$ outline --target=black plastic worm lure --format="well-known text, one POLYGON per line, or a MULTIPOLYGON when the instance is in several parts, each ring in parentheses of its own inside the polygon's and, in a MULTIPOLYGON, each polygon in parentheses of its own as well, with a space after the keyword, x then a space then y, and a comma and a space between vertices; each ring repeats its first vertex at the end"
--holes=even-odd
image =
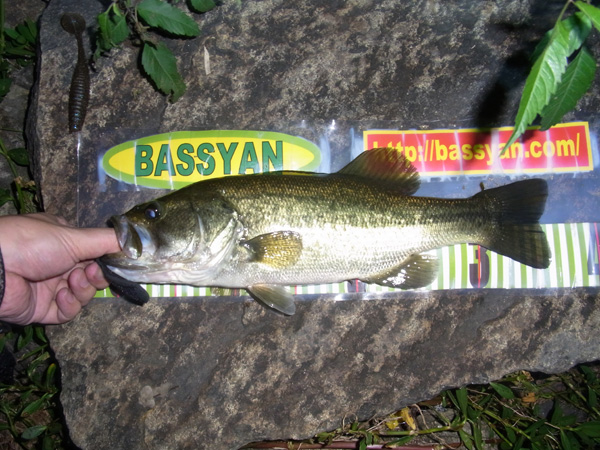
POLYGON ((77 62, 72 77, 69 95, 68 115, 69 123, 69 128, 71 132, 77 132, 81 130, 83 126, 89 101, 90 81, 89 70, 84 51, 82 35, 85 30, 86 26, 85 20, 81 15, 72 13, 64 13, 61 18, 61 24, 64 30, 76 37, 78 51, 77 56, 77 62))

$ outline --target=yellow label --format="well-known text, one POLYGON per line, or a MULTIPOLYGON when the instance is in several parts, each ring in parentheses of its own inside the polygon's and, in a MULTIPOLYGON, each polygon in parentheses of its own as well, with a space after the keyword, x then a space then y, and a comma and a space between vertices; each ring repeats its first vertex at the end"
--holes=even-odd
POLYGON ((316 145, 305 139, 276 132, 227 130, 209 131, 182 131, 151 136, 126 142, 109 149, 103 157, 102 164, 104 171, 113 178, 131 184, 157 188, 167 188, 176 189, 201 180, 226 176, 286 170, 315 171, 320 163, 320 150, 316 145))

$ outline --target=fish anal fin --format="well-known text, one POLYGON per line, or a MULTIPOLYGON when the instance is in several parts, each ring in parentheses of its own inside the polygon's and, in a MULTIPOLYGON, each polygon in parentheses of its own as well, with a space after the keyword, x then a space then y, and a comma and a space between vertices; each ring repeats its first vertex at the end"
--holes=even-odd
POLYGON ((246 288, 253 298, 263 305, 278 311, 286 315, 293 315, 295 312, 295 305, 293 295, 286 290, 284 286, 261 284, 256 284, 246 288))
POLYGON ((292 266, 298 261, 302 252, 302 239, 298 233, 291 231, 278 231, 257 236, 249 240, 242 242, 241 245, 248 249, 251 255, 251 261, 265 264, 277 269, 280 269, 292 266))
POLYGON ((375 182, 386 185, 386 187, 404 195, 412 195, 417 191, 420 185, 420 177, 417 170, 404 154, 391 147, 387 148, 382 147, 369 150, 362 153, 347 165, 337 172, 339 174, 349 175, 372 179, 375 182))
POLYGON ((438 260, 436 256, 425 254, 415 254, 410 256, 399 265, 383 273, 375 275, 362 280, 366 282, 403 289, 415 289, 427 286, 433 282, 437 277, 438 273, 438 260))

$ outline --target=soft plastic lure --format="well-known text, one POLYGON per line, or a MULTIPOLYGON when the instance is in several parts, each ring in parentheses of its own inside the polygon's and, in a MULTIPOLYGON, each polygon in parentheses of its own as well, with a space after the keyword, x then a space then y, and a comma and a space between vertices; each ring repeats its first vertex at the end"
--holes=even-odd
POLYGON ((83 126, 89 101, 90 81, 89 70, 83 46, 83 42, 82 35, 86 27, 86 23, 84 19, 81 15, 73 13, 65 13, 61 18, 61 24, 64 30, 76 37, 78 51, 77 56, 77 62, 72 77, 69 95, 68 117, 69 121, 69 128, 71 132, 77 132, 81 130, 83 126))

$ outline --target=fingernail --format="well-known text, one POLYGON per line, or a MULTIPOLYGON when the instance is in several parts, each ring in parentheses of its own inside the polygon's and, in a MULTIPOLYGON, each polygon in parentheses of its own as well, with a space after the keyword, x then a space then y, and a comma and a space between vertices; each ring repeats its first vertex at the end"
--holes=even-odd
POLYGON ((78 280, 78 285, 82 288, 86 288, 91 285, 87 278, 84 272, 82 271, 80 278, 80 280, 78 280))

